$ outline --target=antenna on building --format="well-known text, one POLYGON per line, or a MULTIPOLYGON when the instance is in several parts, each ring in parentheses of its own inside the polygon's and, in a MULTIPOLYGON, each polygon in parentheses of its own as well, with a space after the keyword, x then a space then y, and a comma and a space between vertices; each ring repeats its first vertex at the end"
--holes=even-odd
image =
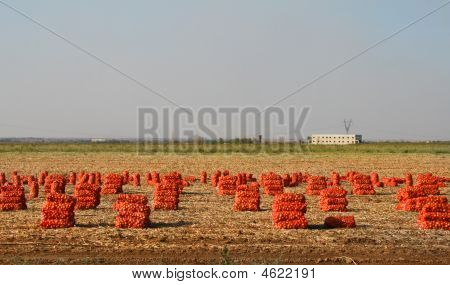
POLYGON ((347 134, 349 134, 349 131, 352 123, 352 119, 351 118, 348 122, 345 118, 344 120, 344 124, 345 128, 347 134))

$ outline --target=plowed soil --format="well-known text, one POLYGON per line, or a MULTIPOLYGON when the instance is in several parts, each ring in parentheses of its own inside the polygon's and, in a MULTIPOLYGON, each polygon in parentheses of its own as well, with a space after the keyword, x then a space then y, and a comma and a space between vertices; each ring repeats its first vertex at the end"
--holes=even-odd
MULTIPOLYGON (((326 230, 322 225, 325 217, 332 214, 319 211, 318 197, 307 196, 308 210, 306 216, 310 225, 308 230, 278 230, 273 228, 271 220, 271 197, 262 196, 261 212, 232 212, 233 198, 219 196, 211 186, 197 183, 185 189, 180 199, 180 211, 155 211, 151 213, 152 227, 142 230, 114 229, 115 212, 111 208, 115 196, 103 196, 98 210, 76 211, 76 227, 68 229, 46 230, 39 228, 41 206, 44 199, 42 192, 39 198, 28 202, 28 210, 13 212, 0 212, 0 264, 7 264, 450 264, 450 232, 438 230, 422 231, 416 225, 417 213, 396 211, 395 193, 401 187, 379 188, 376 196, 349 196, 349 214, 355 216, 357 227, 353 229, 326 230)), ((203 169, 209 173, 217 169, 228 169, 233 173, 245 171, 257 175, 264 171, 273 171, 282 174, 297 171, 305 173, 327 175, 332 171, 346 172, 352 170, 368 173, 375 170, 382 176, 402 176, 407 172, 413 173, 430 172, 440 176, 450 177, 450 154, 351 154, 261 155, 163 155, 141 156, 134 154, 104 153, 56 153, 5 153, 0 156, 0 170, 8 174, 15 169, 22 175, 36 174, 41 170, 60 173, 79 171, 121 172, 125 169, 143 174, 154 170, 162 172, 178 171, 186 175, 198 175, 203 169)), ((124 189, 126 193, 141 193, 152 197, 153 188, 148 186, 134 187, 127 185, 124 189)), ((298 187, 285 189, 289 192, 305 193, 305 184, 298 187)), ((450 199, 450 188, 441 188, 441 193, 450 199)), ((73 186, 68 185, 67 192, 72 194, 73 186)), ((349 184, 344 184, 344 189, 351 190, 349 184)))

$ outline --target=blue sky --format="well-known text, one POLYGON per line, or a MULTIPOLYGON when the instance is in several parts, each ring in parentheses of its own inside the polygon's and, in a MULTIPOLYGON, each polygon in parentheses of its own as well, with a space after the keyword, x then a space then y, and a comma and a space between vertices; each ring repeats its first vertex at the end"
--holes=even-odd
MULTIPOLYGON (((197 108, 204 106, 255 106, 264 108, 336 65, 446 2, 444 1, 152 1, 5 1, 28 15, 182 105, 197 108)), ((140 106, 164 107, 167 103, 8 9, 0 4, 1 43, 0 48, 0 137, 132 137, 136 135, 136 108, 140 106)), ((339 133, 344 131, 343 118, 353 118, 354 130, 369 139, 431 139, 450 140, 450 5, 441 10, 282 103, 281 107, 310 105, 313 109, 304 130, 305 135, 315 132, 339 133)))

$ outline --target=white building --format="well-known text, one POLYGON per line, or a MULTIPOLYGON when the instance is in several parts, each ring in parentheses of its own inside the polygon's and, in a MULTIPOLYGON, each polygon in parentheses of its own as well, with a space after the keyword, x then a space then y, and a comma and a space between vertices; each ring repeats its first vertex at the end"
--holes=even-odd
POLYGON ((106 139, 102 138, 93 138, 92 137, 91 142, 96 143, 102 142, 106 142, 106 139))
POLYGON ((311 144, 327 144, 340 145, 353 144, 357 144, 362 142, 362 135, 352 134, 313 134, 310 139, 309 142, 311 144))

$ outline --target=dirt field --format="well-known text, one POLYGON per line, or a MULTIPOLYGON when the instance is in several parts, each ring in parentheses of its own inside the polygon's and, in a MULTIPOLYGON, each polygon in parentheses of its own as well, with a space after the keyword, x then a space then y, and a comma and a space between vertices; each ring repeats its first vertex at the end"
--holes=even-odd
MULTIPOLYGON (((198 184, 185 189, 180 198, 180 210, 169 212, 157 211, 151 213, 152 227, 144 230, 118 230, 113 227, 115 213, 111 208, 114 196, 103 197, 98 210, 76 211, 77 226, 69 229, 45 230, 39 228, 42 198, 28 202, 29 210, 17 212, 0 212, 0 263, 5 264, 219 264, 444 264, 450 264, 450 231, 423 231, 418 229, 416 223, 417 213, 395 211, 395 192, 400 188, 386 188, 379 190, 376 196, 348 196, 350 213, 356 217, 357 229, 331 230, 323 228, 323 219, 330 214, 319 211, 318 197, 307 196, 308 210, 306 216, 310 225, 309 230, 277 230, 273 228, 270 215, 272 198, 262 196, 262 211, 256 213, 232 212, 233 198, 218 196, 212 187, 198 184)), ((128 170, 143 173, 154 170, 163 172, 178 171, 186 175, 197 175, 203 170, 229 169, 232 173, 243 171, 257 174, 263 171, 273 171, 281 174, 296 171, 327 175, 334 170, 344 173, 352 169, 366 173, 375 170, 382 176, 402 176, 406 172, 416 173, 428 171, 441 176, 450 176, 450 154, 341 154, 335 153, 300 155, 289 154, 283 155, 163 155, 141 156, 131 153, 73 153, 53 152, 20 154, 7 152, 0 155, 0 170, 9 173, 13 170, 18 170, 20 174, 36 174, 41 170, 63 173, 79 170, 109 172, 128 170)), ((153 189, 146 186, 138 188, 126 186, 125 193, 143 193, 151 197, 153 189)), ((287 189, 287 191, 305 193, 305 184, 300 187, 287 189)), ((450 199, 450 187, 440 190, 450 199)), ((73 187, 68 186, 68 193, 72 193, 73 187)), ((344 188, 351 190, 347 183, 344 188)))

